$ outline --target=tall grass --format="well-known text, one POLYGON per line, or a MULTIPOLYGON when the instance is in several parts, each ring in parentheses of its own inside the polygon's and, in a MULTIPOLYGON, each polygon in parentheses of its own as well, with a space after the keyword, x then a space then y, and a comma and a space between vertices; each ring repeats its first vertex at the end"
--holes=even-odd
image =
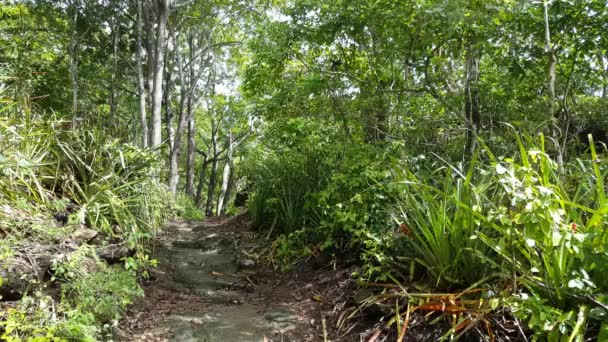
POLYGON ((321 167, 319 157, 313 154, 291 152, 276 156, 269 156, 249 172, 255 183, 255 189, 248 203, 249 210, 254 226, 273 230, 277 233, 289 233, 306 226, 313 226, 318 224, 318 217, 312 209, 305 204, 311 194, 322 188, 324 180, 324 169, 321 167))
POLYGON ((398 202, 401 214, 401 220, 410 234, 409 245, 413 250, 413 259, 425 269, 431 283, 437 288, 446 290, 454 286, 466 286, 481 280, 489 274, 489 266, 479 255, 488 255, 491 250, 479 240, 471 238, 478 232, 488 230, 488 225, 480 214, 481 208, 489 203, 484 195, 485 186, 477 186, 471 182, 475 173, 474 162, 465 176, 449 168, 443 168, 430 175, 417 176, 410 172, 405 176, 409 179, 402 182, 404 189, 403 195, 398 202), (440 183, 435 186, 427 184, 440 183), (436 178, 443 179, 437 182, 436 178))
POLYGON ((538 141, 516 135, 519 153, 511 157, 496 157, 483 143, 485 163, 479 163, 474 159, 465 176, 454 168, 446 170, 441 184, 436 181, 436 174, 426 175, 406 174, 405 193, 401 199, 402 219, 411 231, 410 243, 416 262, 422 265, 432 285, 443 289, 453 287, 466 288, 476 283, 503 287, 509 295, 505 301, 516 317, 521 318, 538 338, 554 341, 583 341, 587 324, 607 327, 608 307, 606 277, 608 258, 606 225, 608 217, 608 206, 604 185, 608 173, 606 162, 597 155, 592 144, 590 160, 576 160, 560 169, 545 150, 542 135, 538 141), (499 281, 491 281, 485 276, 498 277, 499 281))

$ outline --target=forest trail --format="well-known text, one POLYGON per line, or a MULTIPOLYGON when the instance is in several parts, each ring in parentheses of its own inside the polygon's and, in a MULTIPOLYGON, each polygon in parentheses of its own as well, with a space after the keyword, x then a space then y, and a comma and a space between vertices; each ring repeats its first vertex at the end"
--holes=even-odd
POLYGON ((321 290, 315 284, 324 283, 322 279, 331 280, 346 276, 346 272, 335 272, 325 273, 321 271, 290 273, 278 273, 263 267, 256 266, 254 261, 243 256, 242 252, 251 237, 246 219, 241 216, 208 219, 202 222, 175 222, 167 225, 154 254, 160 265, 152 278, 143 285, 147 296, 132 307, 115 332, 115 340, 128 341, 198 341, 206 342, 219 341, 227 342, 290 341, 322 341, 321 318, 325 304, 313 299, 321 290))

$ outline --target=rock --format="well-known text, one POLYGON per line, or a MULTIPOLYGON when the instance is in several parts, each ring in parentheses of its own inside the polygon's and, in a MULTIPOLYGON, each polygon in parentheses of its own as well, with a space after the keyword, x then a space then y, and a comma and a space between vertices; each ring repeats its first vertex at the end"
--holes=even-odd
POLYGON ((243 258, 245 259, 239 259, 238 262, 239 268, 244 269, 249 269, 254 268, 256 264, 254 260, 243 258))
POLYGON ((100 259, 104 260, 110 264, 114 264, 119 262, 125 258, 133 255, 135 251, 128 248, 124 242, 119 244, 115 244, 104 246, 97 248, 97 253, 100 259))
POLYGON ((4 301, 5 300, 16 300, 20 299, 27 289, 29 282, 28 278, 24 278, 14 269, 10 268, 0 269, 0 277, 2 280, 2 284, 0 287, 0 299, 4 301))
POLYGON ((295 314, 289 311, 283 310, 272 310, 264 313, 264 319, 268 321, 274 329, 276 331, 283 333, 289 331, 295 330, 298 318, 295 314))
POLYGON ((71 237, 76 244, 79 245, 90 242, 91 241, 98 235, 97 231, 89 228, 83 227, 81 227, 77 229, 71 234, 71 237))
POLYGON ((355 292, 355 293, 353 297, 354 302, 357 304, 362 304, 365 300, 373 295, 374 295, 373 291, 368 288, 364 287, 359 289, 355 292))
POLYGON ((241 207, 245 207, 247 203, 249 197, 249 193, 246 191, 240 191, 236 193, 234 201, 234 206, 238 208, 241 207))
POLYGON ((123 330, 116 326, 114 326, 112 330, 112 339, 114 342, 118 342, 127 340, 127 335, 123 330))
POLYGON ((57 250, 50 247, 36 244, 33 244, 22 247, 0 265, 0 278, 2 278, 0 289, 0 294, 3 300, 18 300, 27 291, 31 289, 30 284, 34 282, 42 282, 47 274, 51 264, 52 257, 57 254, 57 250))

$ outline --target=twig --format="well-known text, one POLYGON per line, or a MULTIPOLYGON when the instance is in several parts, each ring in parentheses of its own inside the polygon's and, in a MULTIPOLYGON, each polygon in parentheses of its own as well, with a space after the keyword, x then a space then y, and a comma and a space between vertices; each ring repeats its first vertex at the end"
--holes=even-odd
POLYGON ((522 337, 525 342, 528 342, 528 340, 522 328, 521 327, 519 320, 516 317, 515 319, 516 325, 518 329, 518 330, 522 337))

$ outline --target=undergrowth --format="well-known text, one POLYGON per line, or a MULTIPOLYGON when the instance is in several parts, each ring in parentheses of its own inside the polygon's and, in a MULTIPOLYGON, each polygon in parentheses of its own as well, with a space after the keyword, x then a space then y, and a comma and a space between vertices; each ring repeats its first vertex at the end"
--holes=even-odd
POLYGON ((506 311, 518 327, 510 332, 520 337, 523 333, 534 340, 563 341, 582 341, 593 336, 600 339, 608 337, 607 241, 608 204, 605 188, 608 165, 596 152, 592 143, 589 158, 573 160, 560 168, 545 149, 543 137, 535 139, 515 134, 519 153, 508 156, 495 156, 482 140, 478 152, 465 164, 451 164, 434 155, 413 157, 405 156, 398 146, 376 150, 372 145, 326 154, 321 159, 307 158, 300 153, 281 153, 280 157, 269 155, 261 161, 254 196, 250 199, 249 208, 255 223, 275 238, 269 260, 286 269, 302 258, 314 257, 324 253, 343 258, 358 258, 361 269, 357 276, 363 282, 388 281, 397 287, 386 285, 394 294, 375 297, 378 302, 395 301, 387 327, 397 327, 397 336, 405 332, 409 315, 416 311, 430 311, 445 315, 453 327, 444 337, 453 339, 474 332, 492 335, 497 326, 490 318, 493 313, 506 311), (316 168, 331 168, 320 181, 315 175, 320 173, 316 168), (425 295, 416 295, 423 288, 425 295))
POLYGON ((17 285, 21 298, 17 301, 2 303, 0 314, 0 337, 8 341, 95 341, 104 339, 129 303, 144 294, 136 282, 155 262, 149 258, 147 248, 158 227, 177 213, 166 187, 158 181, 161 166, 157 151, 141 148, 109 135, 102 127, 93 122, 83 122, 78 129, 73 129, 70 122, 57 114, 37 112, 21 102, 6 101, 0 106, 0 189, 0 289, 17 285), (133 252, 132 256, 124 258, 121 263, 111 266, 98 258, 94 247, 85 244, 75 251, 63 244, 74 232, 85 227, 96 230, 104 240, 124 245, 133 252), (38 251, 34 258, 53 259, 52 267, 28 273, 27 262, 20 260, 28 255, 29 251, 38 251), (49 290, 57 286, 61 289, 59 294, 49 290))

